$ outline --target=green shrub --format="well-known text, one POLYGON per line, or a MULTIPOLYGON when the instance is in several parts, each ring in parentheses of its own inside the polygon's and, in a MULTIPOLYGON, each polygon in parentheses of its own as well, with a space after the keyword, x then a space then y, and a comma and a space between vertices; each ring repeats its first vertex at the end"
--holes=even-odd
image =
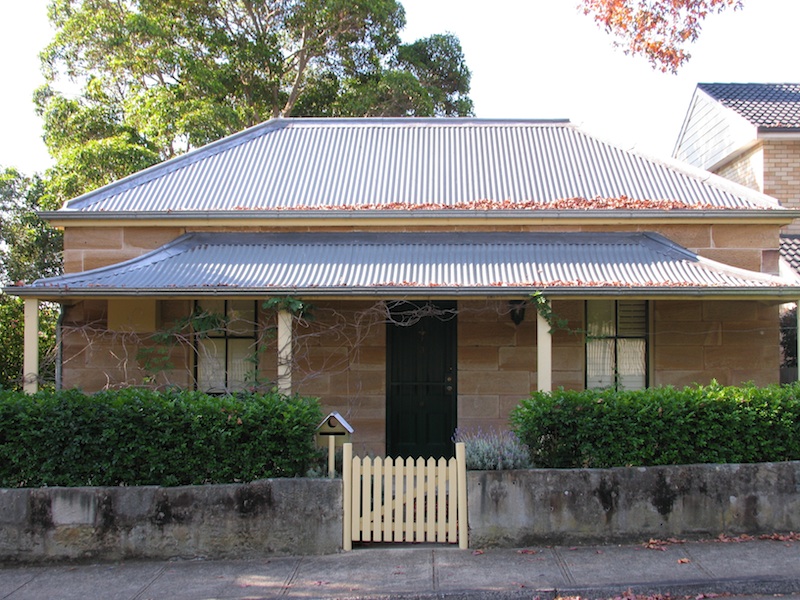
POLYGON ((465 450, 466 468, 470 470, 490 470, 521 469, 530 468, 532 464, 528 447, 520 441, 515 433, 508 431, 499 432, 494 430, 486 432, 479 430, 474 432, 457 430, 453 441, 465 443, 465 450))
POLYGON ((130 388, 87 395, 77 391, 44 392, 31 396, 16 392, 0 391, 0 487, 38 486, 125 485, 174 485, 236 482, 271 477, 289 477, 303 474, 317 456, 313 441, 314 429, 321 419, 321 412, 316 399, 285 396, 277 393, 210 396, 195 392, 160 392, 130 388))
POLYGON ((800 385, 764 387, 725 387, 714 385, 677 389, 669 387, 629 392, 606 390, 568 391, 560 390, 549 393, 533 393, 512 412, 511 423, 519 438, 531 448, 531 457, 538 467, 568 468, 707 463, 742 463, 799 460, 800 454, 800 385))

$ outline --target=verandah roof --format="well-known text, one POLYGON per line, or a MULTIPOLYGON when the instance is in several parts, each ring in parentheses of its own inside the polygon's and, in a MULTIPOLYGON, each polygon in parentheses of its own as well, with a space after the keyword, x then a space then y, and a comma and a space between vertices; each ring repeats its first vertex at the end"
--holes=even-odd
POLYGON ((800 297, 800 285, 797 281, 731 267, 699 256, 655 233, 358 233, 340 233, 191 233, 141 257, 108 267, 36 281, 30 285, 5 289, 13 295, 43 298, 131 296, 202 296, 206 295, 251 296, 294 294, 306 296, 347 295, 374 296, 454 296, 465 295, 512 296, 541 290, 552 296, 624 295, 681 296, 689 295, 742 296, 772 299, 800 297))

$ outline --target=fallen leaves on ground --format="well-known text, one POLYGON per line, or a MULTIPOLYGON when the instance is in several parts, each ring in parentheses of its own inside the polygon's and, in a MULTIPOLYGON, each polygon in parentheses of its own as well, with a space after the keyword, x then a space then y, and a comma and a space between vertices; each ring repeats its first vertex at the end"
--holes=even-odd
MULTIPOLYGON (((629 589, 623 594, 616 596, 607 598, 606 600, 702 600, 718 598, 731 595, 729 594, 701 593, 691 596, 678 596, 674 597, 667 594, 653 594, 649 595, 641 594, 635 594, 629 589)), ((580 596, 557 596, 555 600, 588 600, 580 596)))
POLYGON ((746 534, 742 534, 737 536, 730 536, 723 533, 718 536, 714 541, 725 543, 739 543, 753 541, 755 538, 752 536, 746 534))
POLYGON ((783 534, 776 533, 770 534, 766 534, 759 536, 759 539, 765 540, 769 540, 785 542, 795 542, 800 541, 800 533, 790 532, 789 533, 783 534))
POLYGON ((682 544, 686 541, 675 538, 670 538, 663 540, 651 538, 649 541, 643 544, 645 548, 653 550, 665 551, 668 545, 682 544))

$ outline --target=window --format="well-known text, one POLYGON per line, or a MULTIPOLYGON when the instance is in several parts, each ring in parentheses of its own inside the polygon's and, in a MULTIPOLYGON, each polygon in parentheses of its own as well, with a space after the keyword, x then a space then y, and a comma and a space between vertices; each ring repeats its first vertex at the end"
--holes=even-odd
POLYGON ((648 385, 647 352, 648 315, 647 302, 642 300, 588 300, 586 304, 587 337, 586 346, 586 385, 587 389, 611 387, 622 390, 644 389, 648 385))
POLYGON ((256 367, 253 361, 256 348, 256 302, 248 300, 227 300, 209 299, 196 302, 196 308, 200 312, 224 316, 224 324, 220 327, 209 331, 197 342, 196 367, 196 386, 198 390, 209 393, 223 393, 244 388, 248 382, 253 383, 256 367))

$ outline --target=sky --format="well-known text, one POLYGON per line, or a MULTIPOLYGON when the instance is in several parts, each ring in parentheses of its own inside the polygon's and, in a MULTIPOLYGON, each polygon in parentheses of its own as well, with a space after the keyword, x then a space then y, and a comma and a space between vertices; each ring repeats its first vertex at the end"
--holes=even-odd
MULTIPOLYGON (((540 119, 566 118, 589 133, 628 149, 633 149, 658 158, 670 156, 697 82, 800 82, 800 37, 796 31, 800 18, 800 0, 745 0, 743 9, 709 17, 698 41, 690 49, 693 58, 675 75, 654 71, 644 58, 627 56, 613 45, 613 39, 580 12, 576 0, 400 0, 406 11, 407 24, 402 37, 408 42, 436 33, 453 33, 460 39, 472 77, 471 95, 477 117, 540 119)), ((41 121, 35 114, 31 98, 34 90, 43 83, 37 55, 54 34, 46 18, 46 0, 0 0, 0 56, 3 86, 0 95, 0 168, 13 166, 25 174, 41 173, 52 164, 42 141, 41 121)))

